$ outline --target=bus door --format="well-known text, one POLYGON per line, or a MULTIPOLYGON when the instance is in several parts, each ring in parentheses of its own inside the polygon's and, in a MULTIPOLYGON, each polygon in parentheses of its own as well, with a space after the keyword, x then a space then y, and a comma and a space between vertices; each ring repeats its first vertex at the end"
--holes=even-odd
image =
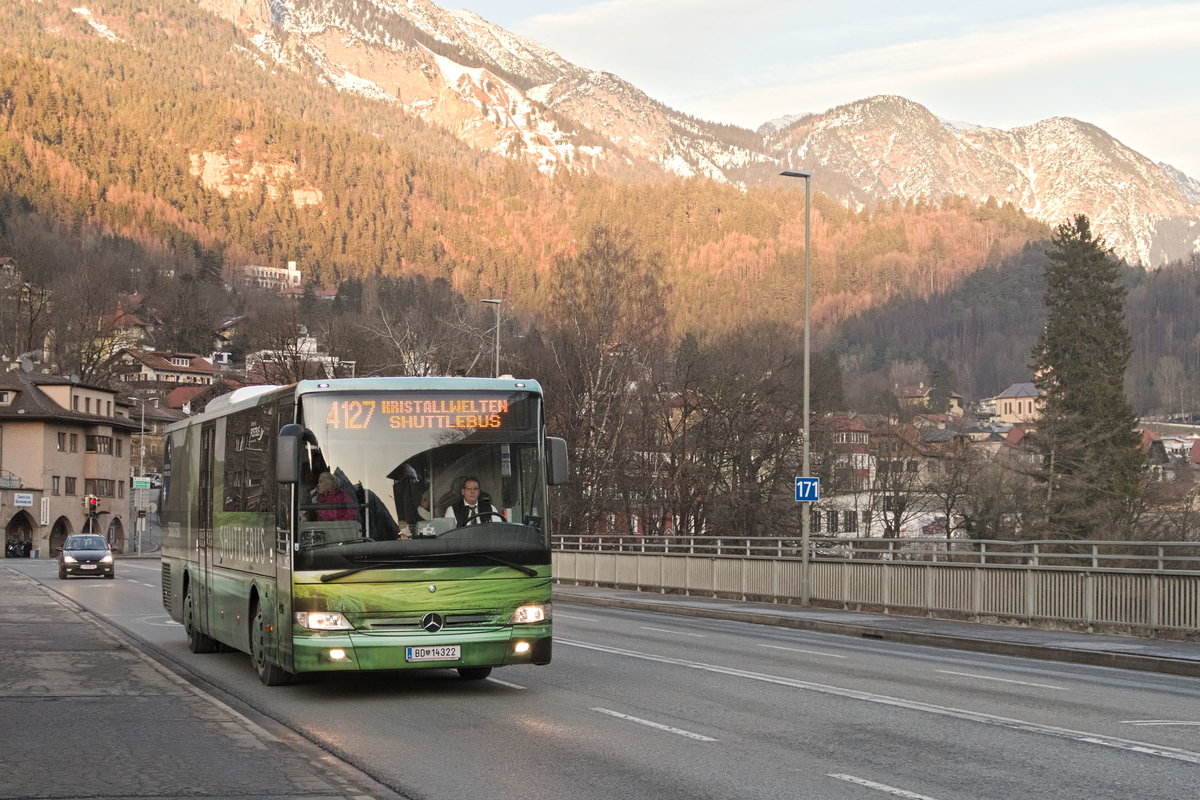
POLYGON ((199 629, 211 635, 210 610, 212 602, 211 550, 213 539, 213 507, 215 444, 216 438, 215 421, 202 425, 200 440, 200 459, 198 477, 197 514, 197 586, 200 590, 195 594, 196 612, 199 629))
POLYGON ((294 554, 294 501, 295 484, 275 484, 277 495, 275 538, 275 553, 274 557, 278 614, 275 620, 275 660, 287 669, 291 670, 293 657, 292 638, 292 566, 294 554))
MULTIPOLYGON (((293 665, 292 626, 292 569, 295 547, 297 488, 296 484, 282 484, 275 481, 276 443, 273 439, 269 447, 271 453, 270 466, 264 481, 267 485, 263 492, 274 490, 275 496, 275 552, 274 557, 278 614, 275 621, 275 661, 290 671, 293 665)), ((295 413, 294 403, 281 402, 276 417, 280 424, 293 422, 295 413)))

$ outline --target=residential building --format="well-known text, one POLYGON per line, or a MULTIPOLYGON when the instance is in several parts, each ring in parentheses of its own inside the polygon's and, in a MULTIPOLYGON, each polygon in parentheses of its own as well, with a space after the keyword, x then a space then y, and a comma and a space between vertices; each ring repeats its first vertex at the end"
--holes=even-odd
POLYGON ((297 267, 297 262, 289 261, 286 268, 250 265, 244 266, 239 269, 238 281, 242 286, 280 291, 294 289, 299 289, 302 285, 302 273, 297 267))
MULTIPOLYGON (((932 410, 933 400, 933 387, 922 382, 914 386, 895 387, 894 391, 901 408, 922 411, 932 410)), ((964 413, 964 398, 960 393, 950 392, 947 401, 946 412, 961 417, 964 413)))
POLYGON ((131 383, 186 384, 208 385, 214 383, 221 373, 210 361, 198 354, 128 348, 118 353, 119 371, 122 381, 131 383))
POLYGON ((0 487, 0 503, 7 538, 29 543, 40 558, 52 558, 68 534, 92 530, 105 535, 115 549, 124 549, 130 528, 128 495, 131 433, 139 427, 126 416, 127 409, 112 389, 73 382, 69 378, 18 371, 0 374, 0 487), (100 513, 94 521, 89 518, 82 499, 87 495, 98 496, 100 513))
POLYGON ((1034 383, 1014 383, 994 398, 995 414, 991 421, 1008 424, 1031 423, 1040 418, 1043 403, 1042 398, 1044 394, 1034 383))

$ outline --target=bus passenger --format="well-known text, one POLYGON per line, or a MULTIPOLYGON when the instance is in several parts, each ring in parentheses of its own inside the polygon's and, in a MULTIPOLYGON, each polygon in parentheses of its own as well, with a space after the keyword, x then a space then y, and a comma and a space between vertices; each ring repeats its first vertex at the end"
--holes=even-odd
POLYGON ((321 473, 318 479, 314 499, 317 504, 336 507, 320 508, 315 511, 316 519, 322 521, 337 521, 341 520, 356 521, 358 516, 354 506, 357 505, 351 498, 349 494, 337 485, 337 481, 330 472, 326 471, 321 473))

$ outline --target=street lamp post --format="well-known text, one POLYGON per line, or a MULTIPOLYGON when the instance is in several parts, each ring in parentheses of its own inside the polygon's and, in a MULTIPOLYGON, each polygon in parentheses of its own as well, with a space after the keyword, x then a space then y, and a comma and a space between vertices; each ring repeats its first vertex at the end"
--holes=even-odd
MULTIPOLYGON (((810 354, 811 350, 810 319, 811 213, 811 172, 797 171, 783 171, 780 176, 792 178, 803 178, 805 187, 805 250, 803 316, 804 341, 803 375, 802 471, 805 477, 810 477, 810 354)), ((811 600, 810 539, 812 507, 806 504, 802 516, 802 558, 801 605, 808 606, 811 600)))
MULTIPOLYGON (((145 398, 135 398, 141 403, 139 426, 139 478, 144 477, 145 473, 144 467, 145 449, 145 398)), ((134 526, 136 536, 134 549, 136 554, 140 554, 140 541, 142 532, 141 528, 143 518, 139 515, 136 519, 134 526)))
POLYGON ((500 377, 500 307, 503 299, 480 299, 481 303, 493 305, 495 310, 494 347, 494 377, 500 377))

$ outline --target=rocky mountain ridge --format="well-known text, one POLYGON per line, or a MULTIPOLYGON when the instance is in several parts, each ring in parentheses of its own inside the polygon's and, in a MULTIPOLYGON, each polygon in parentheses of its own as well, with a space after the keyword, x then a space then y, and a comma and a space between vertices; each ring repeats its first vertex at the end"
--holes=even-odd
POLYGON ((773 120, 755 131, 701 121, 664 106, 616 75, 576 66, 544 46, 499 27, 468 11, 448 11, 427 0, 199 0, 200 5, 238 24, 258 49, 264 67, 308 71, 320 82, 376 99, 385 105, 443 127, 474 147, 536 162, 543 171, 595 170, 637 178, 665 174, 707 178, 746 185, 776 181, 780 167, 814 171, 816 190, 859 207, 894 198, 909 201, 955 195, 1012 203, 1033 217, 1053 224, 1085 212, 1117 253, 1133 263, 1155 266, 1200 250, 1200 182, 1129 149, 1096 126, 1060 117, 1006 131, 943 121, 919 104, 897 97, 872 97, 815 114, 773 120))

